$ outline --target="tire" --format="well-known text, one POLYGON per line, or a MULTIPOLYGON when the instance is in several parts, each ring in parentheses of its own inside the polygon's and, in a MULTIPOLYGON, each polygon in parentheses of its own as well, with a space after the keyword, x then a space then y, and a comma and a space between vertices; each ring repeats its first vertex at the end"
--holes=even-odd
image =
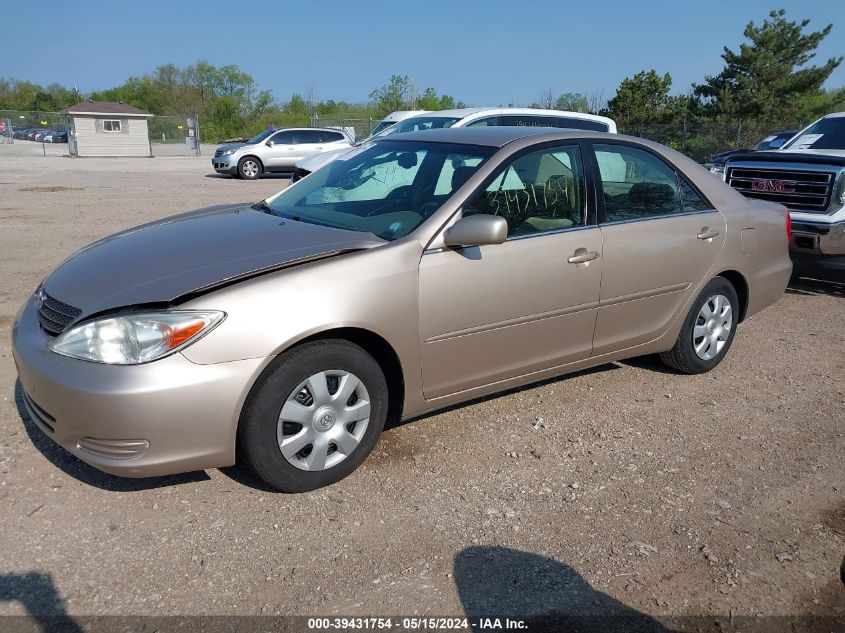
POLYGON ((374 447, 384 426, 388 410, 388 391, 384 374, 375 359, 359 346, 341 339, 328 339, 303 344, 281 355, 263 372, 252 389, 242 412, 238 434, 238 452, 258 476, 271 487, 283 492, 304 492, 332 484, 351 474, 364 460, 374 447), (354 384, 358 385, 342 403, 331 398, 341 398, 354 384), (311 441, 292 454, 306 439, 311 441), (350 422, 355 416, 363 419, 350 422), (368 410, 368 420, 362 418, 368 410))
POLYGON ((246 180, 255 180, 260 176, 263 170, 263 167, 260 160, 252 156, 247 156, 239 160, 237 171, 239 177, 246 180))
POLYGON ((661 361, 669 367, 686 374, 698 374, 710 371, 720 363, 727 353, 734 339, 739 313, 739 304, 736 290, 730 282, 722 277, 715 277, 704 288, 695 300, 684 322, 674 347, 670 350, 660 354, 661 361), (730 320, 726 329, 724 325, 726 319, 730 320), (696 336, 704 332, 705 336, 696 336), (722 298, 717 302, 716 297, 722 298), (726 306, 730 311, 725 311, 726 306))

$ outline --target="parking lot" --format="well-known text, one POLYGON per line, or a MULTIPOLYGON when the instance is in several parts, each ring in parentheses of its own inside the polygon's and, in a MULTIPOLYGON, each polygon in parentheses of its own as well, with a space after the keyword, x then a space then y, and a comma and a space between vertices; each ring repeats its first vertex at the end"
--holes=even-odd
POLYGON ((335 486, 298 496, 271 493, 240 467, 148 480, 128 480, 104 475, 54 446, 24 414, 11 353, 11 325, 17 309, 49 271, 79 247, 115 231, 185 210, 223 202, 255 202, 288 184, 284 177, 247 182, 214 175, 209 160, 174 156, 151 159, 68 159, 55 156, 7 156, 0 145, 0 504, 0 534, 0 614, 406 614, 508 613, 528 618, 550 613, 627 613, 629 609, 669 622, 677 616, 845 616, 845 602, 837 572, 845 547, 845 336, 845 286, 808 281, 794 282, 780 302, 742 325, 726 361, 709 375, 678 376, 650 358, 615 363, 428 416, 388 429, 362 468, 335 486))

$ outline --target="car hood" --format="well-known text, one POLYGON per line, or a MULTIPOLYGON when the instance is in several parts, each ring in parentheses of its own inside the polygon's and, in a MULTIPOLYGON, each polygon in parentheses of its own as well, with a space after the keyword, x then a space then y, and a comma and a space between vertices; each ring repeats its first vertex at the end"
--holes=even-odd
POLYGON ((305 158, 295 163, 295 168, 306 170, 311 173, 332 162, 343 155, 357 149, 357 147, 351 147, 347 145, 339 149, 322 152, 305 158))
POLYGON ((238 149, 244 147, 248 145, 247 143, 231 143, 218 146, 215 153, 219 152, 221 153, 231 149, 238 149))
POLYGON ((286 220, 244 206, 213 207, 168 218, 104 238, 77 252, 58 267, 43 283, 44 291, 51 297, 82 310, 80 318, 114 308, 151 303, 169 303, 185 295, 201 292, 254 275, 317 259, 378 246, 387 243, 374 235, 286 220))
POLYGON ((817 150, 806 149, 802 150, 774 150, 757 152, 739 153, 729 157, 728 162, 747 161, 782 163, 804 163, 845 166, 845 150, 817 150))

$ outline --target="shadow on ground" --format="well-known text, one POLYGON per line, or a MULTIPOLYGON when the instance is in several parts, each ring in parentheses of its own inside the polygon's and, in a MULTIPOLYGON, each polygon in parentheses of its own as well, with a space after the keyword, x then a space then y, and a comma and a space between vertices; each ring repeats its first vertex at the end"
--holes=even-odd
POLYGON ((832 281, 800 277, 793 277, 790 281, 785 293, 790 294, 803 295, 807 296, 822 295, 845 298, 845 282, 832 281))
POLYGON ((15 404, 28 436, 34 447, 55 466, 68 475, 82 482, 100 489, 113 492, 124 492, 139 491, 202 481, 211 479, 203 470, 177 475, 136 479, 118 477, 104 473, 87 464, 62 448, 46 435, 29 416, 24 404, 22 386, 17 379, 14 391, 15 404))
POLYGON ((501 547, 471 547, 463 550, 456 555, 454 562, 454 581, 466 616, 473 621, 474 631, 485 630, 483 619, 488 617, 524 621, 524 629, 532 632, 547 631, 579 632, 584 631, 624 631, 634 633, 666 633, 671 632, 655 619, 628 606, 594 588, 570 566, 538 555, 501 547))
POLYGON ((50 575, 30 572, 22 574, 8 574, 0 575, 0 602, 16 602, 22 605, 31 619, 25 619, 21 616, 5 616, 0 622, 0 628, 12 631, 40 631, 54 633, 82 633, 82 629, 67 613, 64 602, 56 588, 50 575))

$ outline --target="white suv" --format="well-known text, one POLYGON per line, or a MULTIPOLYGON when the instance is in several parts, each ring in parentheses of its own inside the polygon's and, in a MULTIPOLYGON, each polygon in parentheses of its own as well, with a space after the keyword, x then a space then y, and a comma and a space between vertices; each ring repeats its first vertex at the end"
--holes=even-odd
POLYGON ((310 156, 326 151, 349 148, 355 140, 344 130, 329 128, 289 128, 281 130, 268 130, 243 143, 237 143, 220 146, 215 152, 212 163, 216 172, 240 177, 246 179, 255 179, 265 172, 292 172, 296 162, 310 156))
MULTIPOLYGON (((575 112, 526 108, 464 108, 431 112, 405 119, 381 131, 376 136, 381 137, 393 134, 439 128, 458 127, 505 126, 550 127, 617 133, 617 126, 612 119, 597 115, 575 112)), ((344 154, 348 150, 340 149, 304 159, 295 164, 291 182, 296 182, 344 154)))

